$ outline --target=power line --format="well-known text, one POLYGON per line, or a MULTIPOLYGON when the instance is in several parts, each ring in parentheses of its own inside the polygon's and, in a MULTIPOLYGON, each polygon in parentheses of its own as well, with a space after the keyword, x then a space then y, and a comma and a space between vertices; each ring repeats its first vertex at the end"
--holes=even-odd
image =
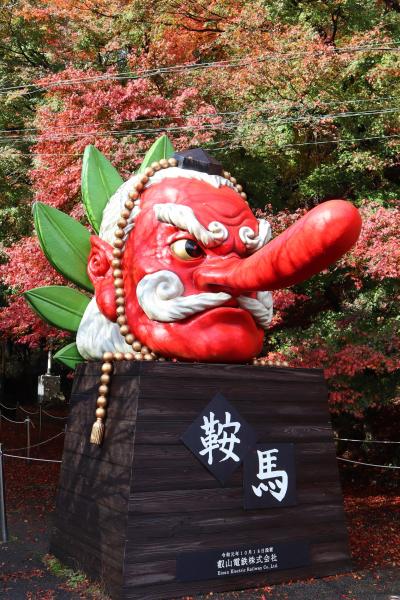
MULTIPOLYGON (((288 144, 271 144, 270 147, 278 149, 278 150, 289 147, 293 147, 310 146, 308 145, 317 146, 323 144, 338 143, 336 144, 345 143, 354 143, 360 141, 379 140, 384 139, 399 138, 400 134, 394 134, 392 135, 373 136, 367 137, 353 138, 349 139, 321 140, 316 140, 312 142, 307 142, 288 144)), ((242 144, 229 144, 223 147, 217 148, 216 147, 213 151, 242 149, 246 149, 242 144)))
MULTIPOLYGON (((233 68, 237 68, 267 61, 283 61, 285 62, 306 56, 328 56, 327 50, 312 50, 314 51, 294 52, 283 52, 273 51, 263 56, 251 59, 247 58, 230 61, 213 61, 201 63, 184 63, 168 66, 170 67, 157 67, 134 74, 130 72, 123 72, 119 74, 109 74, 78 79, 67 79, 49 83, 46 85, 30 84, 0 88, 0 96, 12 91, 32 89, 32 91, 26 91, 24 95, 29 95, 35 93, 66 85, 96 83, 94 82, 120 80, 133 80, 154 77, 152 76, 179 73, 183 71, 194 71, 208 69, 233 68)), ((358 52, 398 52, 397 42, 392 42, 393 45, 385 45, 353 46, 338 48, 329 48, 332 57, 342 54, 358 52)))
MULTIPOLYGON (((71 153, 53 153, 31 152, 23 153, 18 151, 18 156, 22 156, 33 157, 37 156, 41 157, 42 156, 50 156, 63 157, 65 156, 78 158, 83 156, 83 152, 71 153)), ((215 150, 220 149, 220 144, 223 142, 217 142, 215 143, 207 143, 207 149, 215 150)), ((139 160, 145 157, 147 153, 142 153, 135 156, 135 158, 139 160)), ((226 147, 224 143, 224 147, 226 147)))
MULTIPOLYGON (((365 137, 345 139, 325 140, 316 140, 312 142, 306 142, 291 144, 282 144, 284 145, 274 144, 270 146, 279 150, 289 147, 294 147, 326 145, 331 143, 338 144, 352 144, 361 141, 365 141, 389 139, 396 139, 400 137, 400 134, 395 134, 391 135, 386 135, 365 137)), ((83 156, 83 153, 69 154, 71 153, 43 153, 37 152, 35 153, 19 153, 25 156, 63 156, 70 156, 78 158, 83 156)), ((220 146, 216 146, 210 149, 214 152, 242 149, 246 148, 241 144, 235 144, 231 142, 220 146)), ((144 158, 145 154, 135 156, 138 160, 144 158)))
MULTIPOLYGON (((62 141, 66 139, 69 139, 85 137, 111 135, 117 137, 128 135, 152 135, 156 133, 172 132, 196 130, 223 129, 221 130, 234 128, 237 124, 228 122, 227 123, 179 126, 171 127, 165 127, 141 129, 113 130, 103 130, 70 134, 63 135, 61 134, 56 134, 43 139, 43 141, 62 141)), ((25 137, 23 136, 6 136, 4 137, 0 137, 0 141, 28 142, 36 136, 25 137)))
MULTIPOLYGON (((191 118, 195 118, 201 120, 223 116, 230 116, 247 115, 251 114, 249 110, 242 109, 237 111, 225 111, 209 113, 190 113, 183 115, 167 115, 135 120, 124 120, 117 123, 111 120, 88 123, 80 123, 72 125, 56 125, 52 128, 58 130, 81 129, 85 127, 107 125, 107 124, 122 125, 128 123, 138 123, 175 120, 179 121, 191 118)), ((381 102, 398 99, 394 97, 383 97, 375 99, 357 99, 345 101, 316 102, 311 104, 299 103, 289 103, 286 105, 281 102, 268 102, 259 107, 253 109, 255 113, 263 113, 271 111, 274 108, 286 109, 295 108, 302 108, 307 110, 311 110, 321 106, 321 104, 325 106, 355 103, 372 103, 381 102)), ((347 116, 351 116, 389 113, 398 111, 400 107, 394 106, 383 109, 363 111, 356 112, 352 111, 337 113, 318 115, 311 114, 311 118, 333 118, 340 115, 347 116)), ((40 127, 29 127, 31 128, 9 129, 0 130, 0 133, 9 133, 9 134, 41 131, 40 127)), ((307 114, 300 117, 292 117, 293 121, 297 119, 307 119, 307 114)), ((9 138, 14 139, 19 136, 10 135, 9 138)))
MULTIPOLYGON (((216 116, 237 115, 247 112, 243 110, 241 111, 231 111, 208 113, 190 113, 183 115, 169 115, 157 116, 149 118, 142 118, 119 121, 118 124, 111 120, 89 123, 81 123, 73 125, 68 125, 62 126, 58 125, 54 127, 60 129, 72 129, 81 128, 84 126, 95 126, 106 125, 112 123, 116 125, 121 125, 127 123, 140 123, 157 121, 176 120, 182 120, 193 117, 201 119, 211 118, 216 116)), ((33 128, 7 129, 0 130, 0 133, 7 133, 33 131, 40 131, 40 127, 31 127, 33 128)))
POLYGON ((395 134, 391 135, 373 136, 356 138, 346 139, 320 140, 316 140, 312 142, 293 143, 289 144, 285 144, 281 146, 277 145, 276 147, 280 148, 291 147, 297 147, 304 146, 325 144, 336 143, 340 144, 341 143, 353 143, 359 141, 364 141, 386 139, 395 138, 399 138, 400 134, 395 134))
MULTIPOLYGON (((108 135, 118 137, 129 135, 141 135, 146 136, 158 133, 197 130, 218 130, 225 131, 234 129, 238 127, 238 123, 234 121, 227 121, 225 122, 167 127, 163 127, 140 129, 131 129, 121 130, 115 129, 73 133, 50 133, 48 137, 30 136, 26 136, 21 135, 0 137, 0 142, 32 142, 36 140, 55 142, 94 136, 97 137, 108 135)), ((351 111, 335 113, 328 113, 320 115, 306 115, 299 117, 294 117, 283 119, 272 117, 263 120, 253 121, 249 121, 252 126, 258 123, 269 125, 280 125, 309 121, 319 122, 330 119, 347 118, 351 118, 361 116, 371 116, 387 114, 392 114, 400 112, 400 107, 396 106, 378 110, 356 111, 351 111)))

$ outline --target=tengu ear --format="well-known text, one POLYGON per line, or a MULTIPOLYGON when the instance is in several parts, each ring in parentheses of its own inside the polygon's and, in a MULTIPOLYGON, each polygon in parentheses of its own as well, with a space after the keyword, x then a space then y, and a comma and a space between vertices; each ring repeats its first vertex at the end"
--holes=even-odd
POLYGON ((95 295, 98 306, 102 313, 110 320, 116 321, 116 308, 115 291, 113 283, 112 267, 111 263, 113 258, 111 245, 94 235, 90 237, 91 247, 91 251, 88 260, 88 275, 95 288, 95 295))
POLYGON ((110 270, 111 273, 111 262, 113 258, 111 245, 93 234, 90 238, 91 250, 88 260, 88 274, 94 286, 95 286, 99 278, 105 277, 110 270))

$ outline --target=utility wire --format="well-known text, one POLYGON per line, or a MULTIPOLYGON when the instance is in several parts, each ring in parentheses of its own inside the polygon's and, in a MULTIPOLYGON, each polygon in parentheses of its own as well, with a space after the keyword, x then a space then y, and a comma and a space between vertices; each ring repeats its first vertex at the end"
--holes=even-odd
MULTIPOLYGON (((186 131, 196 130, 196 131, 221 129, 222 130, 228 130, 236 127, 236 123, 226 123, 182 126, 141 129, 113 130, 102 130, 78 133, 70 134, 55 134, 45 138, 41 138, 40 141, 62 141, 70 139, 94 136, 98 136, 111 135, 115 137, 119 137, 129 135, 152 135, 158 133, 162 133, 186 131)), ((0 137, 0 141, 11 142, 33 142, 37 136, 31 136, 27 137, 21 136, 8 136, 6 137, 0 137)))
MULTIPOLYGON (((321 144, 328 144, 335 143, 333 144, 348 143, 355 143, 359 141, 379 140, 384 139, 400 138, 400 134, 394 134, 392 135, 388 135, 365 137, 344 139, 322 140, 317 139, 312 142, 308 142, 285 144, 280 145, 278 144, 273 144, 270 146, 279 150, 290 147, 313 146, 317 146, 321 144)), ((224 150, 229 150, 242 149, 244 148, 243 144, 229 144, 224 147, 214 149, 213 152, 224 150)))
MULTIPOLYGON (((129 123, 135 123, 140 124, 146 121, 151 121, 174 120, 181 121, 193 117, 201 121, 211 118, 229 115, 234 116, 242 115, 251 116, 249 111, 240 110, 242 111, 222 112, 218 112, 206 114, 198 114, 192 113, 188 115, 161 117, 156 117, 149 119, 125 120, 117 123, 110 121, 87 123, 80 123, 76 125, 56 125, 52 127, 51 134, 58 130, 82 129, 82 127, 88 127, 106 125, 111 123, 117 126, 129 123)), ((393 106, 382 109, 361 111, 350 111, 334 113, 312 114, 305 114, 298 117, 280 118, 279 115, 273 115, 266 119, 259 122, 287 123, 308 120, 320 120, 336 118, 345 118, 358 116, 393 113, 399 112, 400 106, 393 106)), ((2 139, 9 139, 14 140, 20 137, 26 139, 22 136, 13 133, 40 132, 40 128, 11 129, 0 130, 0 133, 7 133, 11 135, 2 137, 2 139)), ((125 130, 104 129, 99 131, 107 133, 130 131, 140 131, 133 129, 125 130)), ((269 109, 258 108, 253 111, 258 114, 271 111, 269 109)), ((235 125, 234 121, 226 121, 222 123, 235 125)), ((189 127, 194 128, 198 128, 200 124, 196 123, 189 127)), ((155 128, 148 128, 141 131, 150 132, 155 128)), ((215 126, 220 124, 210 123, 209 126, 215 126)), ((92 132, 82 132, 83 136, 92 132)), ((315 105, 309 108, 315 108, 315 105)), ((158 127, 157 129, 166 129, 158 127)))
MULTIPOLYGON (((27 136, 21 135, 0 137, 0 142, 31 142, 38 141, 55 142, 81 138, 81 137, 100 136, 110 135, 115 137, 119 137, 129 135, 152 135, 156 133, 186 131, 218 130, 227 131, 237 129, 238 123, 234 121, 225 121, 227 122, 167 127, 150 128, 142 129, 131 129, 121 130, 115 129, 73 133, 50 133, 47 137, 39 136, 27 136)), ((252 127, 257 123, 261 123, 267 125, 281 125, 308 121, 319 122, 330 119, 345 118, 353 118, 359 116, 372 116, 396 113, 400 112, 400 107, 397 106, 379 110, 357 111, 359 112, 351 111, 335 113, 328 113, 320 115, 308 115, 283 119, 272 117, 262 120, 248 122, 252 127)))
MULTIPOLYGON (((75 158, 83 156, 83 153, 53 153, 31 152, 23 153, 18 151, 18 156, 24 156, 33 157, 37 156, 41 157, 42 156, 58 156, 56 157, 64 156, 75 157, 75 158)), ((213 151, 221 149, 221 145, 222 141, 221 142, 211 143, 207 143, 207 148, 213 151)), ((135 155, 135 158, 138 160, 145 157, 146 153, 135 155)), ((225 144, 222 147, 224 148, 230 146, 225 144)))
MULTIPOLYGON (((211 113, 189 113, 182 115, 170 115, 156 116, 149 118, 142 118, 120 121, 116 124, 113 120, 103 121, 85 122, 72 125, 55 125, 52 129, 62 129, 66 130, 73 129, 80 129, 83 127, 109 125, 107 124, 121 125, 129 123, 140 123, 159 121, 182 120, 192 118, 203 120, 210 118, 222 116, 232 116, 249 114, 249 110, 242 109, 235 111, 218 111, 211 113)), ((342 101, 320 101, 312 103, 298 102, 287 103, 283 102, 266 102, 259 106, 254 106, 253 110, 257 113, 263 113, 268 112, 275 108, 284 109, 289 109, 296 108, 310 110, 324 106, 335 106, 344 104, 373 103, 392 101, 398 98, 390 96, 372 99, 358 99, 342 101)), ((26 127, 28 128, 10 129, 1 129, 0 133, 13 133, 41 131, 41 127, 26 127)), ((397 105, 396 107, 388 107, 383 111, 394 109, 398 109, 397 105)), ((364 111, 357 114, 370 114, 370 111, 364 111)), ((46 126, 52 126, 47 121, 46 126)), ((326 116, 324 115, 311 115, 314 116, 326 116)))
MULTIPOLYGON (((290 147, 314 146, 330 144, 353 144, 362 141, 366 141, 390 139, 396 139, 400 138, 400 134, 374 136, 355 138, 343 139, 321 140, 316 139, 315 141, 278 145, 280 144, 271 144, 271 147, 279 150, 290 147)), ((245 149, 244 145, 230 142, 221 146, 212 148, 212 152, 226 151, 240 149, 245 149)), ((83 156, 83 153, 70 154, 58 153, 49 153, 51 154, 36 152, 34 153, 25 153, 21 155, 26 156, 72 156, 77 158, 83 156)), ((138 160, 146 155, 137 155, 138 160)), ((242 141, 246 139, 242 137, 242 141)))
POLYGON ((384 139, 395 138, 399 138, 400 134, 394 134, 390 135, 374 136, 355 138, 347 139, 318 140, 311 142, 293 143, 289 144, 285 144, 281 146, 275 146, 279 148, 305 146, 325 144, 338 143, 353 143, 359 141, 377 140, 384 139))
POLYGON ((342 54, 360 52, 400 52, 396 42, 392 42, 393 45, 363 45, 338 48, 332 48, 330 54, 326 51, 322 51, 286 52, 282 53, 276 51, 272 51, 265 55, 260 57, 251 59, 247 58, 230 61, 213 61, 201 63, 188 63, 178 64, 167 67, 157 67, 134 74, 130 72, 123 72, 119 74, 107 74, 79 79, 67 79, 49 83, 45 85, 30 84, 15 86, 11 86, 0 88, 0 95, 21 90, 33 89, 30 91, 24 91, 26 95, 39 92, 66 85, 94 83, 102 81, 121 80, 132 80, 148 78, 158 75, 172 74, 179 73, 183 71, 194 71, 207 69, 238 68, 245 66, 249 66, 266 61, 279 61, 288 62, 306 56, 328 56, 335 57, 342 54))

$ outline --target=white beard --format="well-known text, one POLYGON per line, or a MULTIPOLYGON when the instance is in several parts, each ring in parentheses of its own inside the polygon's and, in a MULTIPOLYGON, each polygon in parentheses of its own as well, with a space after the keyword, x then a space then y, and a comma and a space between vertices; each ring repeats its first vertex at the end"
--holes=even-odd
POLYGON ((86 359, 101 359, 104 352, 132 352, 132 349, 125 341, 119 330, 119 325, 106 318, 101 312, 94 297, 90 302, 85 311, 78 329, 76 340, 77 348, 82 357, 86 359))
MULTIPOLYGON (((136 290, 138 301, 142 309, 151 320, 162 322, 177 322, 196 314, 222 305, 233 297, 224 292, 195 294, 183 297, 184 287, 179 277, 172 271, 162 270, 144 277, 139 283, 136 290)), ((132 352, 132 348, 126 343, 119 330, 119 325, 106 318, 99 309, 95 298, 93 298, 86 309, 78 329, 76 342, 79 353, 86 359, 101 359, 104 352, 132 352)), ((273 311, 272 296, 271 292, 257 292, 257 299, 242 295, 235 299, 241 307, 251 313, 256 322, 263 328, 267 327, 272 318, 273 311)))

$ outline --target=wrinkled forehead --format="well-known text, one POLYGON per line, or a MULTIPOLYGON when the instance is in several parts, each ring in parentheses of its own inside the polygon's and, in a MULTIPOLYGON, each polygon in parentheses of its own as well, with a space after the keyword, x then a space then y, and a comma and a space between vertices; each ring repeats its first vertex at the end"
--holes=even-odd
POLYGON ((172 180, 167 179, 145 190, 142 195, 142 210, 151 209, 155 204, 170 203, 189 206, 193 210, 198 220, 206 227, 211 221, 218 221, 229 227, 239 226, 244 224, 257 226, 257 221, 249 207, 240 195, 232 189, 226 186, 216 188, 206 182, 188 179, 178 178, 172 180))

